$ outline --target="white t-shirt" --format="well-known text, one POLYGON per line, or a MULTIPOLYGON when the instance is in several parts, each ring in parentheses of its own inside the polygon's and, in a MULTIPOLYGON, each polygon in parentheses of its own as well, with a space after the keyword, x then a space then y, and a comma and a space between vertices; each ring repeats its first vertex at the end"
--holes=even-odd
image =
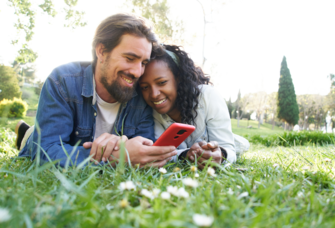
POLYGON ((96 126, 95 131, 94 140, 102 134, 108 132, 106 133, 111 133, 112 131, 113 126, 117 116, 120 105, 120 103, 119 102, 111 103, 106 102, 100 98, 96 92, 95 85, 95 81, 93 76, 93 80, 94 94, 92 103, 98 102, 97 103, 97 107, 96 126))

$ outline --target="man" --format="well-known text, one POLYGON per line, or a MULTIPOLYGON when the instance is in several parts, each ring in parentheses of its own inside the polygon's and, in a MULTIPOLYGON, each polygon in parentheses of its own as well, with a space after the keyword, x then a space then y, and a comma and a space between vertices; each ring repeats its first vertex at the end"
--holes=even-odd
POLYGON ((132 164, 147 165, 161 167, 173 156, 177 154, 174 146, 164 147, 151 146, 154 139, 154 132, 152 114, 152 110, 144 101, 141 96, 135 89, 138 78, 144 73, 145 66, 150 60, 151 56, 160 51, 160 47, 154 34, 143 18, 125 14, 119 14, 106 18, 97 28, 93 41, 92 49, 93 63, 71 63, 56 68, 46 80, 41 92, 36 118, 36 123, 38 125, 29 137, 29 131, 23 136, 28 125, 19 123, 17 127, 19 142, 22 146, 19 156, 30 156, 33 160, 40 150, 40 158, 45 161, 54 160, 59 160, 59 165, 64 166, 67 159, 67 152, 71 156, 72 164, 79 164, 91 155, 95 162, 112 162, 119 159, 119 143, 123 139, 132 164), (20 143, 22 137, 24 142, 20 143), (117 135, 126 135, 121 137, 117 135))

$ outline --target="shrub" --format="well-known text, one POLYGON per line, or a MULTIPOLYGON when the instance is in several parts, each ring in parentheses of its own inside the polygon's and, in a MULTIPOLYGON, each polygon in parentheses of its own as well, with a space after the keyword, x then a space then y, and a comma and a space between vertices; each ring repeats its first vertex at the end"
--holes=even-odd
POLYGON ((17 74, 15 73, 14 69, 8 66, 3 66, 5 65, 0 64, 0 91, 1 89, 0 97, 0 101, 4 99, 11 99, 15 97, 20 98, 21 98, 21 93, 17 78, 17 74))
POLYGON ((9 100, 5 99, 0 102, 0 117, 17 118, 21 118, 25 117, 28 106, 26 102, 20 99, 14 98, 13 100, 9 100))
POLYGON ((285 132, 281 135, 277 135, 261 136, 260 135, 246 136, 247 139, 251 142, 257 144, 261 144, 269 147, 272 146, 289 146, 298 145, 302 146, 310 144, 322 145, 329 144, 334 144, 335 139, 335 135, 331 133, 325 133, 318 131, 312 132, 306 131, 302 131, 300 132, 285 132))

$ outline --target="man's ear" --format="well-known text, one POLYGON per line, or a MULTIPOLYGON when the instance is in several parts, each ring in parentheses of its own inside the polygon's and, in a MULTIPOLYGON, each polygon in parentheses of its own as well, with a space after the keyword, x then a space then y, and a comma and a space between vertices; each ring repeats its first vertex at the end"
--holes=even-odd
POLYGON ((105 47, 102 43, 98 43, 100 44, 97 44, 95 49, 97 58, 97 62, 101 62, 101 64, 104 60, 104 55, 105 57, 104 51, 105 47))

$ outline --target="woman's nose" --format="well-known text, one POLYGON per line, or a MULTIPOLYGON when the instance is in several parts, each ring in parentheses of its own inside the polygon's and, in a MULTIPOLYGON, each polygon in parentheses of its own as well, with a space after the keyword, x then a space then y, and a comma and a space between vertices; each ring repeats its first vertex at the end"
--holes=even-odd
POLYGON ((152 98, 155 98, 160 95, 160 90, 157 88, 153 87, 151 91, 151 94, 152 98))

